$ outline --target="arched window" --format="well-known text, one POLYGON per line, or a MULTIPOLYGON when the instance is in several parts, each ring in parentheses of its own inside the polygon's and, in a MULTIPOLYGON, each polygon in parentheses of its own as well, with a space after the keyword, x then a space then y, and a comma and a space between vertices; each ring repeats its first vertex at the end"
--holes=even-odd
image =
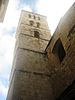
POLYGON ((38 20, 40 20, 40 17, 38 17, 38 20))
POLYGON ((35 15, 34 14, 34 19, 36 19, 35 15))
POLYGON ((38 31, 34 31, 34 37, 39 38, 39 32, 38 31))
POLYGON ((61 63, 64 58, 66 54, 66 53, 62 44, 61 40, 59 39, 58 39, 55 44, 52 51, 54 55, 55 54, 59 59, 61 63))
POLYGON ((30 22, 31 27, 34 23, 33 21, 30 21, 30 22))
POLYGON ((31 15, 29 13, 29 18, 31 18, 31 15))
POLYGON ((39 28, 40 27, 40 23, 38 21, 37 23, 37 27, 39 28))

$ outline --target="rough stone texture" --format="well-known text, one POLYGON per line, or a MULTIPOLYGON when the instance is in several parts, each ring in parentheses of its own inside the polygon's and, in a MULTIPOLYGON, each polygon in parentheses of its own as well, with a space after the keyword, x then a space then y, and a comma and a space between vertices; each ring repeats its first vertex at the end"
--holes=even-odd
POLYGON ((75 4, 73 4, 73 5, 64 16, 63 16, 58 25, 53 36, 50 41, 47 47, 47 49, 46 49, 49 61, 49 65, 50 65, 49 69, 51 74, 53 91, 56 98, 70 85, 75 78, 75 27, 74 26, 74 31, 72 32, 71 33, 72 28, 75 24, 75 4), (59 59, 58 56, 53 53, 52 52, 53 49, 55 44, 60 37, 60 39, 61 41, 66 53, 66 55, 63 60, 61 63, 59 59))
MULTIPOLYGON (((71 97, 73 93, 75 95, 75 82, 74 83, 75 77, 75 2, 70 9, 67 12, 61 19, 53 35, 48 43, 50 36, 47 23, 46 20, 46 18, 47 17, 36 14, 28 12, 22 11, 17 30, 16 39, 16 43, 14 56, 13 65, 11 73, 11 77, 9 90, 8 93, 7 100, 68 100, 68 99, 71 100, 70 98, 67 99, 67 97, 71 97), (39 32, 39 38, 34 37, 34 32, 35 30, 39 32), (69 93, 65 93, 65 95, 61 96, 66 89, 67 91, 67 87, 71 87, 67 92, 69 93), (40 23, 40 27, 38 28, 36 25, 37 21, 38 22, 40 23), (34 24, 30 26, 30 22, 28 21, 33 21, 34 23, 34 24), (29 15, 30 13, 31 17, 29 19, 29 15), (40 17, 40 20, 38 20, 38 17, 40 17), (66 94, 67 95, 67 94, 69 95, 65 97, 66 94), (34 16, 36 16, 35 20, 34 17, 34 16), (73 86, 70 85, 73 83, 73 86)), ((75 100, 75 97, 75 96, 73 96, 74 98, 73 100, 75 100)))
POLYGON ((20 35, 18 38, 16 46, 18 46, 20 48, 31 50, 39 52, 42 52, 40 53, 44 52, 47 45, 49 41, 45 41, 45 40, 32 37, 31 37, 24 35, 20 35))
POLYGON ((22 11, 16 36, 16 43, 14 57, 13 65, 11 73, 10 84, 9 90, 8 93, 7 100, 51 100, 49 99, 54 100, 53 94, 52 92, 52 88, 50 82, 50 76, 48 66, 48 61, 47 57, 45 53, 45 49, 49 41, 50 37, 50 31, 48 30, 48 26, 46 20, 46 18, 47 17, 36 14, 28 12, 22 11), (38 31, 39 33, 39 38, 36 38, 34 35, 34 31, 38 31), (35 23, 31 26, 29 22, 31 20, 35 21, 33 22, 35 23), (38 28, 36 25, 38 21, 40 24, 40 26, 38 28), (30 13, 32 17, 30 18, 29 19, 29 15, 30 13), (34 19, 34 15, 36 18, 37 19, 34 19), (40 17, 40 21, 38 18, 38 17, 40 17))
POLYGON ((16 61, 15 65, 17 70, 29 71, 34 72, 42 73, 49 74, 48 65, 48 60, 46 56, 46 55, 35 52, 22 49, 18 49, 17 54, 16 55, 18 56, 15 56, 16 61))
POLYGON ((49 92, 53 90, 52 89, 50 83, 50 78, 44 75, 42 75, 35 73, 27 72, 23 72, 19 70, 20 71, 16 71, 15 70, 14 75, 13 79, 15 79, 11 81, 12 83, 10 86, 9 92, 10 90, 8 100, 42 100, 40 99, 47 100, 51 100, 49 99, 53 100, 52 96, 52 92, 49 92))
POLYGON ((35 14, 36 19, 32 18, 34 17, 34 13, 31 13, 31 18, 29 18, 29 16, 30 12, 27 12, 22 10, 21 16, 19 22, 17 30, 17 34, 16 34, 18 37, 18 34, 24 34, 30 36, 34 36, 34 31, 37 30, 40 34, 39 33, 40 37, 40 38, 48 40, 50 40, 51 34, 50 33, 46 19, 46 17, 44 16, 38 15, 40 14, 35 14), (33 21, 33 25, 31 27, 30 22, 31 21, 33 21), (40 25, 39 28, 37 27, 37 23, 41 24, 40 25), (40 17, 40 20, 37 18, 40 17))

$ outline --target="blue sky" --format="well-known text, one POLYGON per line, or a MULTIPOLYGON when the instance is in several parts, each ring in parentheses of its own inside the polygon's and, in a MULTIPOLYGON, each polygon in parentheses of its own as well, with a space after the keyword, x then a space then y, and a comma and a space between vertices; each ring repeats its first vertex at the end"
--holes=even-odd
POLYGON ((20 15, 22 9, 24 10, 31 11, 47 16, 47 20, 48 22, 49 28, 51 31, 51 35, 52 35, 60 19, 70 7, 74 2, 75 0, 9 0, 9 2, 7 10, 4 21, 3 23, 0 23, 0 100, 6 100, 7 93, 9 85, 8 86, 9 82, 9 78, 11 70, 13 58, 13 55, 15 43, 15 38, 16 30, 18 23, 20 15))
POLYGON ((23 6, 27 5, 31 8, 33 12, 36 12, 37 11, 36 7, 38 0, 19 0, 20 2, 19 3, 19 7, 23 7, 23 6))

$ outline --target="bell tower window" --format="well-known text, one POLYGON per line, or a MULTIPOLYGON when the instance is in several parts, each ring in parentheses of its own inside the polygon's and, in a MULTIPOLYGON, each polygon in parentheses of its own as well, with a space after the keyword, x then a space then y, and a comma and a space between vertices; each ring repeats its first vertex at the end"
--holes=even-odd
POLYGON ((40 17, 38 17, 38 20, 40 20, 40 17))
POLYGON ((40 23, 37 22, 37 27, 39 28, 40 27, 40 23))
POLYGON ((29 13, 29 18, 31 18, 31 15, 29 13))
POLYGON ((39 32, 38 31, 34 31, 34 37, 39 38, 39 32))
POLYGON ((34 15, 34 19, 36 19, 36 17, 34 15))
POLYGON ((34 22, 32 21, 30 21, 30 26, 33 26, 34 22))

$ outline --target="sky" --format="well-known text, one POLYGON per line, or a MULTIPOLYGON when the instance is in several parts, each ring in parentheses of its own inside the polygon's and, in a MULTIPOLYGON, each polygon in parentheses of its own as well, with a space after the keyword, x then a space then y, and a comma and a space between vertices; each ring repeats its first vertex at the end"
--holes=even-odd
POLYGON ((15 44, 15 42, 16 38, 15 40, 16 31, 18 24, 19 19, 21 11, 21 10, 25 10, 27 11, 39 13, 39 14, 47 16, 47 20, 49 27, 50 32, 51 30, 51 35, 52 35, 60 19, 66 12, 75 1, 75 0, 9 0, 9 2, 6 13, 3 23, 0 23, 0 100, 6 100, 7 93, 9 86, 9 79, 12 66, 14 50, 15 44))

